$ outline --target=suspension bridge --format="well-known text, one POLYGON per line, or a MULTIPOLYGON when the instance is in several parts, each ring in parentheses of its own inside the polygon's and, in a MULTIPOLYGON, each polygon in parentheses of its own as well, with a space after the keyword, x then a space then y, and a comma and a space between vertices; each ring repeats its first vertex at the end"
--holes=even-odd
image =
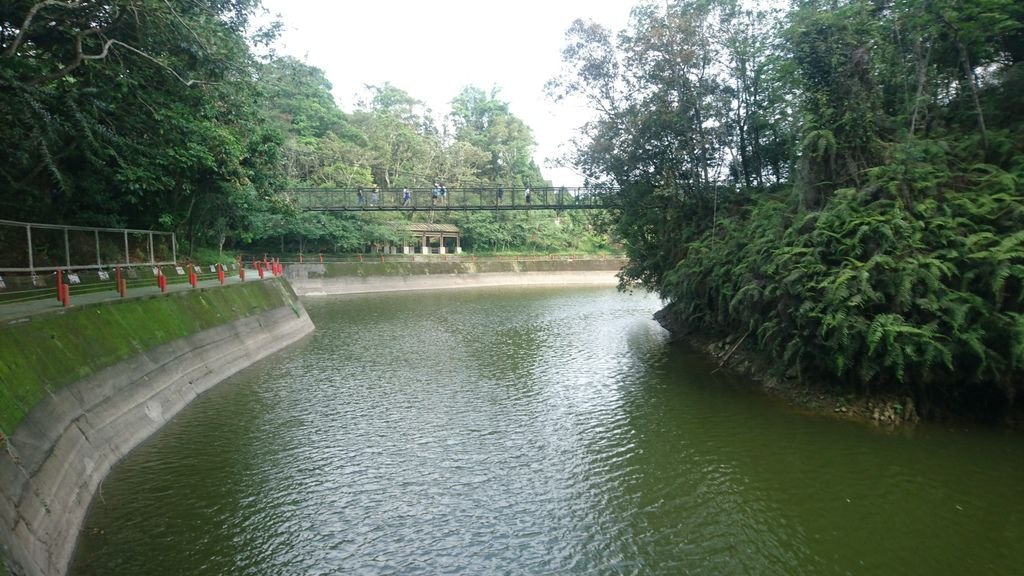
POLYGON ((285 196, 298 208, 305 211, 330 212, 359 211, 423 211, 438 210, 461 211, 552 210, 560 211, 567 210, 608 209, 618 207, 619 189, 614 187, 540 187, 536 188, 480 187, 455 187, 446 189, 430 188, 377 189, 373 188, 296 188, 284 190, 285 196))

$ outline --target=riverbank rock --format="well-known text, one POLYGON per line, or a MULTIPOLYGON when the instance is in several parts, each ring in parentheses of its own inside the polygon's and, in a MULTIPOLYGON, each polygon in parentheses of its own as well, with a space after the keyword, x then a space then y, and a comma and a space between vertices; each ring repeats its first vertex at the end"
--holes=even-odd
MULTIPOLYGON (((673 337, 702 352, 717 362, 721 368, 743 376, 759 384, 761 390, 811 413, 890 428, 912 425, 921 420, 912 398, 860 396, 845 392, 838 392, 826 386, 806 383, 797 369, 791 368, 781 375, 774 369, 772 360, 765 355, 744 346, 741 336, 733 335, 717 338, 711 338, 686 330, 680 333, 673 332, 673 337)), ((675 326, 684 325, 673 314, 662 309, 655 318, 671 332, 675 326)))
POLYGON ((657 311, 653 316, 653 319, 669 332, 674 340, 681 340, 691 333, 690 328, 686 326, 685 322, 677 315, 671 311, 670 307, 667 306, 657 311))

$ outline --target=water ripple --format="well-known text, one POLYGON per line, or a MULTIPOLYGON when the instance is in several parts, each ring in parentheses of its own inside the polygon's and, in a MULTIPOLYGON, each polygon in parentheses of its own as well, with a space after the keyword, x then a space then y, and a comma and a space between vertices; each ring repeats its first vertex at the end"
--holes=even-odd
POLYGON ((107 480, 86 524, 72 574, 687 574, 1004 573, 1021 562, 1024 509, 1016 480, 1024 476, 1024 458, 1018 445, 966 441, 950 450, 947 434, 937 440, 879 435, 833 423, 793 417, 737 388, 703 360, 669 345, 664 332, 650 320, 657 299, 602 290, 536 290, 435 292, 336 298, 310 302, 316 334, 207 393, 125 461, 107 480))

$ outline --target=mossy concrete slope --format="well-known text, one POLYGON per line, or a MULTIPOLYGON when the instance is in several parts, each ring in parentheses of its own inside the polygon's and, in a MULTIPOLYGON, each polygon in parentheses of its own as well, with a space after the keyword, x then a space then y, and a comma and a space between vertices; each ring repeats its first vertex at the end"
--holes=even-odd
POLYGON ((6 448, 0 455, 0 555, 5 556, 14 574, 45 575, 65 574, 82 522, 95 490, 112 466, 201 393, 241 369, 307 335, 314 327, 289 286, 279 279, 200 291, 83 307, 64 313, 35 316, 0 329, 3 358, 3 427, 7 435, 6 448))
POLYGON ((355 263, 289 264, 284 273, 298 295, 319 295, 469 287, 542 285, 617 285, 617 274, 626 263, 621 259, 603 259, 559 260, 442 261, 435 257, 421 261, 371 261, 355 263))

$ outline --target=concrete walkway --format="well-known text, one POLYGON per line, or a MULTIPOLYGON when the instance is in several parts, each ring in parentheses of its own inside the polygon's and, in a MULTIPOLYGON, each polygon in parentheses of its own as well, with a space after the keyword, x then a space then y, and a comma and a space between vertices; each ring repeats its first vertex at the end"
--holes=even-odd
MULTIPOLYGON (((55 290, 50 297, 43 299, 9 303, 0 303, 0 322, 6 323, 37 314, 64 310, 63 305, 56 300, 55 290)), ((70 302, 72 307, 122 299, 114 289, 83 294, 75 294, 76 286, 70 288, 70 302)), ((151 282, 145 286, 129 286, 124 299, 158 296, 161 292, 154 277, 151 282)), ((194 290, 188 282, 168 284, 167 293, 194 290)), ((215 277, 198 281, 197 288, 213 288, 221 285, 215 277)), ((245 272, 246 282, 260 281, 258 271, 246 268, 245 272)), ((225 284, 236 284, 241 282, 237 272, 225 277, 225 284)), ((265 272, 265 278, 273 278, 271 274, 265 272)))

